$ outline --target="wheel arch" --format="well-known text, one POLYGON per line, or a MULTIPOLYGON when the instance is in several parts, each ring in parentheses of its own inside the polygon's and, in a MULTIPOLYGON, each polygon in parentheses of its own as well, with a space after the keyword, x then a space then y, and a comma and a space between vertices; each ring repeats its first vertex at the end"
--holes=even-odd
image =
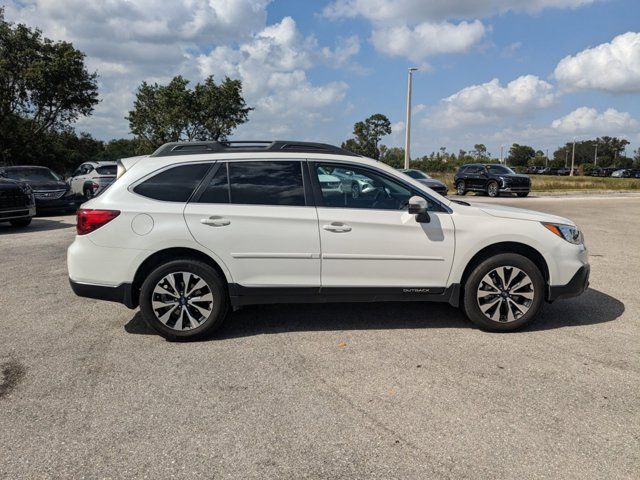
POLYGON ((213 258, 202 251, 186 247, 170 247, 155 252, 144 260, 137 269, 133 279, 131 291, 133 304, 139 305, 139 300, 140 290, 145 279, 156 267, 169 261, 180 259, 194 259, 207 264, 216 270, 229 289, 231 285, 225 271, 213 258))
POLYGON ((509 253, 513 253, 521 255, 529 259, 537 266, 541 273, 546 284, 548 284, 550 279, 550 274, 548 265, 543 255, 537 250, 531 246, 523 243, 512 241, 505 241, 492 244, 484 247, 475 254, 468 262, 462 274, 460 281, 460 296, 464 290, 465 283, 473 269, 485 260, 498 254, 509 253))

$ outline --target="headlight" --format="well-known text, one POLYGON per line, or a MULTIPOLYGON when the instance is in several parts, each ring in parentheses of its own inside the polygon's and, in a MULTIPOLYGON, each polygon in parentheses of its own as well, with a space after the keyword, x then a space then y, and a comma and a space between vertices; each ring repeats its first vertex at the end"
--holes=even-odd
POLYGON ((583 236, 579 229, 574 226, 558 224, 548 223, 542 223, 543 226, 556 235, 573 244, 579 245, 583 243, 583 236))
POLYGON ((29 184, 25 183, 20 183, 19 186, 24 194, 29 195, 30 195, 33 193, 33 189, 32 188, 29 184))

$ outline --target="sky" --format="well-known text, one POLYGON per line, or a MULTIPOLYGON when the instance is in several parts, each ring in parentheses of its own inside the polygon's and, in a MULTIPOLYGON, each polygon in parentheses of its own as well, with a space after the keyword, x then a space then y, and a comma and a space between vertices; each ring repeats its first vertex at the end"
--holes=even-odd
POLYGON ((387 115, 394 131, 382 141, 389 146, 404 146, 408 67, 418 67, 413 83, 412 156, 422 155, 444 147, 449 151, 471 150, 476 143, 484 143, 495 157, 514 142, 551 152, 564 143, 603 135, 622 136, 631 142, 627 155, 640 146, 640 0, 120 0, 5 0, 6 19, 40 28, 50 39, 70 41, 87 55, 88 69, 98 73, 101 102, 91 116, 78 121, 75 128, 104 140, 130 136, 126 117, 141 81, 166 83, 178 73, 195 83, 210 75, 242 79, 244 98, 253 109, 247 122, 234 133, 234 139, 265 140, 276 139, 322 141, 337 144, 351 136, 354 123, 378 112, 387 115))

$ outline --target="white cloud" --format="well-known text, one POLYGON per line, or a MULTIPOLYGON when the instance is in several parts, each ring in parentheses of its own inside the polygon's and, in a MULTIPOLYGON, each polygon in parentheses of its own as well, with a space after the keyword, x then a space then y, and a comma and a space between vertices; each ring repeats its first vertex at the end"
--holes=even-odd
POLYGON ((534 13, 550 7, 561 8, 573 8, 592 3, 599 0, 428 0, 335 0, 323 9, 324 16, 332 19, 362 17, 373 23, 371 41, 377 50, 385 54, 405 57, 415 62, 420 62, 431 55, 446 53, 466 53, 485 36, 487 29, 479 19, 510 11, 534 13), (457 22, 451 20, 470 20, 457 22))
POLYGON ((361 16, 375 22, 399 21, 420 23, 426 21, 438 21, 454 18, 480 18, 510 11, 535 13, 547 8, 574 8, 593 3, 597 0, 450 0, 335 0, 323 10, 324 15, 331 18, 350 17, 361 16))
POLYGON ((253 138, 270 132, 295 135, 305 132, 317 132, 316 126, 334 117, 336 104, 344 98, 348 85, 340 81, 315 83, 309 79, 308 71, 320 65, 356 69, 353 57, 359 53, 360 44, 358 36, 337 39, 334 45, 320 46, 315 37, 301 35, 294 20, 288 16, 276 23, 267 25, 266 8, 272 0, 178 0, 169 2, 161 0, 9 0, 6 10, 6 19, 41 28, 46 36, 55 40, 67 40, 86 53, 88 69, 98 72, 101 101, 91 117, 81 119, 77 124, 79 129, 88 130, 103 139, 128 135, 128 123, 124 118, 133 104, 134 92, 142 81, 165 83, 174 75, 181 74, 195 82, 210 74, 215 74, 219 80, 226 75, 243 80, 243 92, 248 105, 255 107, 242 131, 253 138))
POLYGON ((609 135, 613 136, 631 132, 637 132, 640 127, 639 122, 631 117, 630 113, 624 112, 619 112, 611 107, 600 114, 595 108, 581 107, 563 117, 553 121, 551 125, 552 128, 566 134, 591 134, 599 136, 604 135, 609 135))
POLYGON ((479 20, 471 22, 465 21, 455 24, 449 22, 433 23, 425 22, 413 27, 403 25, 375 28, 372 33, 371 40, 376 49, 381 52, 389 55, 406 57, 415 62, 420 62, 430 55, 448 53, 465 53, 485 35, 485 27, 479 20))
POLYGON ((445 129, 453 129, 469 125, 480 124, 509 116, 525 116, 532 111, 546 108, 553 104, 556 99, 556 92, 552 85, 534 75, 524 75, 510 82, 505 86, 501 85, 497 78, 483 84, 469 86, 442 100, 438 106, 426 117, 425 121, 428 126, 445 129))
POLYGON ((568 90, 589 89, 594 89, 617 93, 630 92, 640 92, 640 33, 629 32, 615 37, 610 43, 606 43, 585 50, 573 56, 567 56, 559 62, 555 70, 555 78, 568 90))
POLYGON ((196 57, 200 75, 231 76, 242 80, 247 103, 257 108, 251 115, 249 124, 240 128, 239 134, 249 129, 255 135, 280 135, 307 132, 312 125, 331 119, 330 109, 344 99, 348 85, 343 82, 331 82, 321 85, 312 85, 305 72, 318 62, 345 63, 360 50, 357 36, 346 39, 333 50, 327 47, 319 48, 314 37, 302 37, 293 18, 285 17, 281 22, 267 27, 236 48, 225 46, 217 47, 207 54, 202 54, 196 57))

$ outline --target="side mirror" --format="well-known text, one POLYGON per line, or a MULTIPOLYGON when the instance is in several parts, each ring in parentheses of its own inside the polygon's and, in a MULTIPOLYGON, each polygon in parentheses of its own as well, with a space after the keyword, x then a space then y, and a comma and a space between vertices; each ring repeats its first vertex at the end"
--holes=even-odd
POLYGON ((430 223, 430 217, 428 211, 427 212, 428 205, 427 201, 423 198, 419 196, 414 196, 409 199, 408 209, 408 213, 416 215, 416 222, 421 223, 430 223))

